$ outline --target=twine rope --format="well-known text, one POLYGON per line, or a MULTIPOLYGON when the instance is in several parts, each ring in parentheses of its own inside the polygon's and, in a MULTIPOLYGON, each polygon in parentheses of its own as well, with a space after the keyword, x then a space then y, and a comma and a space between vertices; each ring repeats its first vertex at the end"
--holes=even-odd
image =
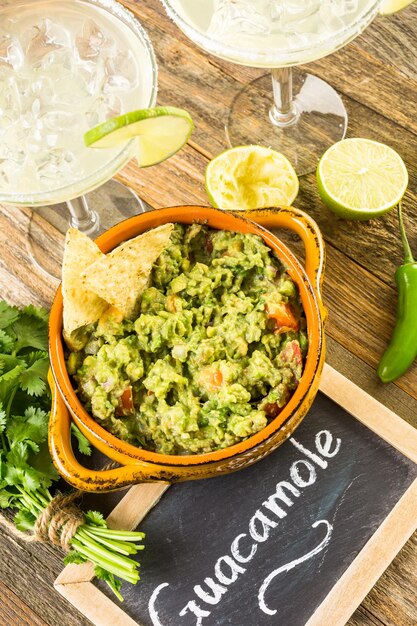
POLYGON ((50 543, 61 546, 67 553, 70 549, 70 543, 80 526, 85 523, 85 518, 81 510, 73 504, 76 499, 81 496, 82 492, 77 491, 66 495, 58 493, 41 513, 36 520, 32 534, 28 534, 17 529, 13 522, 9 521, 4 515, 0 514, 0 521, 12 534, 28 543, 37 541, 50 543))
MULTIPOLYGON (((71 549, 71 541, 75 535, 79 527, 85 523, 84 513, 74 504, 75 500, 83 495, 83 492, 78 490, 68 494, 56 494, 46 507, 40 514, 36 520, 32 534, 28 534, 17 529, 15 525, 0 513, 0 521, 12 534, 26 542, 48 542, 60 546, 67 552, 71 549)), ((113 461, 103 467, 101 471, 112 469, 119 465, 113 461)))
POLYGON ((80 526, 86 522, 83 513, 74 504, 75 499, 81 495, 81 492, 77 491, 70 494, 57 494, 40 514, 35 523, 33 531, 33 536, 34 540, 45 542, 49 540, 53 545, 60 545, 67 553, 70 549, 70 543, 80 526))

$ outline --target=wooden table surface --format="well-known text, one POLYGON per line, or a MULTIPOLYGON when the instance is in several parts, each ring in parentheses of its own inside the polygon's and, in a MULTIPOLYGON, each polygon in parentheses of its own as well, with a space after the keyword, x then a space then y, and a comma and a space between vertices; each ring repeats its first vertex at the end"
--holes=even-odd
MULTIPOLYGON (((395 212, 367 223, 357 223, 338 219, 323 206, 317 193, 314 174, 301 178, 297 206, 312 215, 321 228, 327 243, 327 265, 324 294, 329 313, 327 328, 327 362, 417 428, 417 363, 397 383, 384 386, 378 382, 375 369, 392 331, 396 309, 395 269, 402 262, 402 251, 395 212)), ((119 174, 118 179, 131 185, 152 208, 182 204, 209 204, 203 186, 204 171, 208 160, 225 149, 224 123, 229 104, 243 84, 265 72, 231 64, 205 54, 188 40, 167 18, 158 0, 127 1, 127 5, 139 16, 154 43, 159 65, 159 104, 171 104, 186 108, 194 117, 196 129, 188 146, 167 162, 141 172, 132 162, 119 174)), ((309 65, 310 71, 330 82, 342 95, 349 112, 349 135, 372 138, 389 144, 402 155, 409 169, 410 183, 403 204, 411 244, 417 254, 417 10, 416 3, 394 17, 376 20, 361 37, 337 53, 309 65)), ((11 536, 0 523, 0 624, 5 626, 40 625, 86 626, 89 622, 53 591, 53 581, 62 568, 62 554, 58 549, 37 544, 28 544, 11 536)), ((30 210, 0 206, 0 296, 11 303, 24 304, 31 302, 49 306, 57 283, 32 266, 26 243, 30 210)), ((350 626, 415 626, 417 622, 417 538, 416 534, 406 545, 348 622, 350 626)), ((56 248, 57 232, 46 228, 45 247, 52 252, 56 248)), ((294 237, 286 237, 287 242, 298 254, 302 251, 294 237)))

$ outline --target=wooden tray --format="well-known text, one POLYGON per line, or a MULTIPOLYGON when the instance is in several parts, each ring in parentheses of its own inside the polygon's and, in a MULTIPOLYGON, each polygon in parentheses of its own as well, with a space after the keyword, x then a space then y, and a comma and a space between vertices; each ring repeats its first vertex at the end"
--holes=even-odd
POLYGON ((95 625, 102 626, 179 626, 183 624, 257 626, 281 624, 295 626, 343 625, 417 527, 417 432, 404 421, 326 364, 317 398, 307 417, 291 439, 269 457, 238 473, 202 481, 173 485, 157 506, 168 486, 160 484, 136 485, 124 494, 101 496, 101 500, 121 498, 108 517, 111 527, 144 530, 147 534, 145 551, 140 554, 142 581, 136 586, 123 585, 124 603, 120 605, 104 584, 94 579, 92 565, 67 566, 55 581, 55 588, 95 625))

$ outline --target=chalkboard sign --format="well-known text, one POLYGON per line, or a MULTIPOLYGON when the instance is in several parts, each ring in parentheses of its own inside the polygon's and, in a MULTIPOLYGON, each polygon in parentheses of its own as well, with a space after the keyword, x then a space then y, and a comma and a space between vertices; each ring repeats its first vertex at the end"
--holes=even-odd
MULTIPOLYGON (((141 582, 137 587, 123 586, 124 602, 118 608, 106 586, 97 581, 90 585, 90 608, 86 615, 96 624, 115 626, 118 615, 124 625, 137 623, 143 626, 269 626, 278 624, 296 626, 317 623, 344 623, 417 524, 416 500, 417 470, 413 449, 417 450, 415 431, 391 413, 388 418, 397 422, 395 432, 392 423, 387 425, 387 437, 383 439, 375 426, 387 419, 387 410, 328 367, 326 394, 319 393, 309 413, 291 438, 277 451, 254 465, 234 474, 171 486, 140 523, 140 529, 147 533, 146 550, 140 554, 141 582), (348 584, 360 587, 349 607, 341 609, 337 597, 348 584), (374 578, 369 581, 369 565, 363 573, 357 566, 368 547, 374 550, 374 578), (392 556, 381 561, 377 547, 378 540, 387 542, 387 532, 395 547, 392 556), (354 418, 339 395, 360 407, 363 423, 354 418), (398 427, 402 436, 407 435, 406 450, 389 442, 391 429, 398 439, 398 427), (400 515, 399 508, 407 511, 405 532, 392 518, 400 515), (91 597, 100 603, 101 617, 91 613, 91 597), (112 618, 103 608, 103 599, 114 612, 112 618), (412 510, 407 505, 408 500, 414 502, 412 510), (366 418, 366 406, 372 414, 366 418)), ((65 576, 57 581, 57 589, 73 601, 67 592, 70 584, 65 576)), ((131 521, 135 504, 131 497, 126 512, 131 521)), ((143 506, 137 493, 136 508, 143 506)), ((76 604, 82 611, 81 593, 76 604)), ((119 515, 124 506, 122 500, 118 506, 119 515)), ((164 490, 159 484, 157 498, 164 490)), ((400 516, 404 526, 404 510, 400 516)))

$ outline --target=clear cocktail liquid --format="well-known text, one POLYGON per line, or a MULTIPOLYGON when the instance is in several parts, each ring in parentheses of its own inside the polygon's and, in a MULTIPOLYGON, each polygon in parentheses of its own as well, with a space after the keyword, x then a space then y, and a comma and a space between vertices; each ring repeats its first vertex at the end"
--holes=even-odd
POLYGON ((141 49, 133 32, 120 20, 100 7, 74 0, 32 2, 11 4, 0 10, 0 192, 27 194, 41 193, 47 197, 50 190, 52 202, 57 188, 67 188, 66 196, 71 197, 71 184, 93 174, 109 163, 120 150, 94 150, 84 147, 83 136, 86 130, 116 115, 147 106, 149 102, 150 84, 145 68, 149 65, 149 58, 141 58, 141 49))
MULTIPOLYGON (((219 56, 228 57, 222 50, 223 45, 243 50, 240 58, 233 53, 233 60, 248 65, 248 56, 256 62, 256 54, 260 55, 260 61, 263 65, 262 55, 272 56, 276 53, 276 62, 270 64, 278 66, 280 53, 285 56, 293 51, 300 50, 299 63, 310 60, 309 48, 319 48, 322 42, 342 32, 359 21, 375 4, 375 0, 170 0, 171 6, 183 20, 202 34, 219 43, 219 56)), ((313 55, 317 58, 322 55, 318 49, 313 55)), ((323 54, 333 51, 325 49, 323 54)))

